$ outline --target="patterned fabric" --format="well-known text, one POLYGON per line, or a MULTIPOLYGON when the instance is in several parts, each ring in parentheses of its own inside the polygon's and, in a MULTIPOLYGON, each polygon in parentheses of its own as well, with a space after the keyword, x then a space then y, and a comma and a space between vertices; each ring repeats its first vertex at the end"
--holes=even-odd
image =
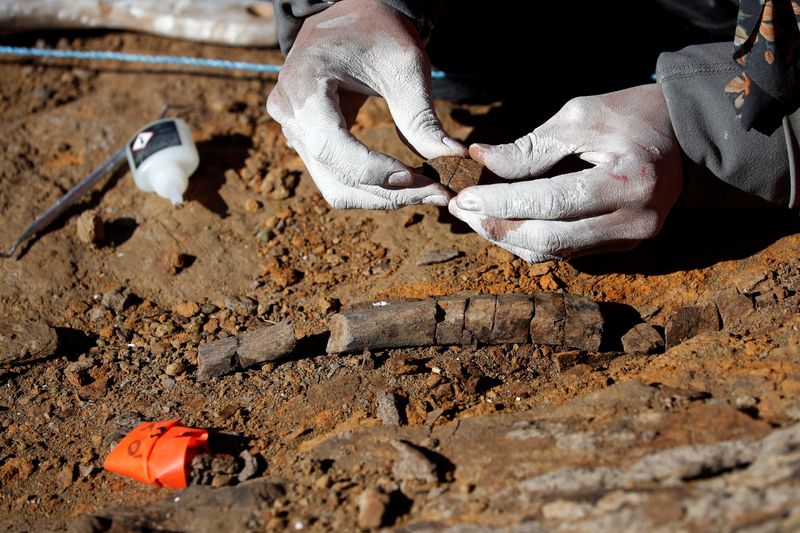
POLYGON ((793 112, 797 102, 799 85, 798 62, 800 58, 800 0, 741 0, 734 43, 734 59, 743 67, 743 73, 731 80, 724 90, 734 96, 734 105, 744 128, 768 132, 773 130, 780 124, 782 117, 793 112))

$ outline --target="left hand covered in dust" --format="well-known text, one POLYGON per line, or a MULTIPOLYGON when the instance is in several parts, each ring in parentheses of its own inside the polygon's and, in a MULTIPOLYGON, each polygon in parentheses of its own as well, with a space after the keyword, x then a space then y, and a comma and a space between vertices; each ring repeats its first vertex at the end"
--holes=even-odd
POLYGON ((535 262, 565 258, 582 254, 631 249, 642 240, 656 236, 681 190, 683 173, 679 146, 673 132, 665 100, 658 85, 652 84, 601 95, 573 99, 543 125, 512 143, 492 146, 473 143, 470 155, 500 177, 511 180, 525 179, 541 175, 567 156, 574 155, 595 166, 576 172, 522 182, 476 186, 465 189, 449 203, 450 212, 468 224, 483 237, 528 261, 535 262))

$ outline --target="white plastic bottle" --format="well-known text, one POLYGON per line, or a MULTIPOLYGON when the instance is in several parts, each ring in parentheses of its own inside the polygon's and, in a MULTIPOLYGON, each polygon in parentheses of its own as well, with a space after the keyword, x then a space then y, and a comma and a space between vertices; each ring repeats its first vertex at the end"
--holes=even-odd
POLYGON ((166 118, 149 124, 136 133, 127 144, 127 158, 137 187, 146 192, 155 192, 160 196, 171 201, 174 206, 183 203, 183 195, 188 185, 188 179, 199 166, 199 156, 188 126, 181 118, 166 118))

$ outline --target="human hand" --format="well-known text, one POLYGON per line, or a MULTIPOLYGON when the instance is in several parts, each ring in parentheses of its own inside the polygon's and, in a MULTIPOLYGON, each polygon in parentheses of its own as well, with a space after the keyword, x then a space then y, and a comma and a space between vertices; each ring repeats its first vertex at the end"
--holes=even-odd
POLYGON ((625 250, 658 233, 670 209, 678 198, 682 185, 682 165, 679 146, 673 132, 665 100, 658 85, 652 84, 601 95, 573 99, 543 125, 512 143, 494 146, 479 144, 470 145, 470 156, 502 178, 516 180, 541 175, 567 156, 574 155, 595 166, 581 171, 523 182, 469 187, 449 202, 450 212, 468 224, 483 237, 528 261, 539 262, 589 253, 625 250))
POLYGON ((451 196, 444 187, 419 174, 387 155, 369 150, 348 131, 366 97, 375 94, 384 96, 402 138, 423 157, 430 158, 446 155, 466 156, 467 149, 444 132, 432 106, 430 84, 430 65, 415 28, 405 16, 375 0, 342 0, 325 10, 306 19, 266 104, 269 114, 281 124, 286 138, 303 160, 323 196, 335 208, 393 209, 402 205, 422 203, 445 206, 451 196))

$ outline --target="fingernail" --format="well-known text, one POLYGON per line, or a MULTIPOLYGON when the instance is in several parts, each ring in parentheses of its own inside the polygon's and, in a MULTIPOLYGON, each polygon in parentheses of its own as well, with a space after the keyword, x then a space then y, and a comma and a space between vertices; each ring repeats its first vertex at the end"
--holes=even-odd
POLYGON ((433 195, 427 197, 422 200, 422 203, 427 205, 444 206, 448 205, 448 200, 445 196, 441 195, 433 195))
POLYGON ((466 148, 464 145, 456 140, 449 137, 444 137, 442 141, 443 143, 452 149, 460 152, 464 152, 466 148))
POLYGON ((491 145, 478 143, 473 143, 469 148, 469 153, 472 158, 483 164, 484 164, 484 156, 487 151, 491 149, 491 145))
POLYGON ((463 193, 458 195, 456 199, 456 203, 459 208, 469 211, 481 211, 482 207, 482 204, 479 198, 478 198, 472 194, 467 193, 463 193))
POLYGON ((396 186, 404 186, 411 185, 413 181, 411 174, 407 171, 400 171, 390 175, 387 180, 389 185, 396 186))

